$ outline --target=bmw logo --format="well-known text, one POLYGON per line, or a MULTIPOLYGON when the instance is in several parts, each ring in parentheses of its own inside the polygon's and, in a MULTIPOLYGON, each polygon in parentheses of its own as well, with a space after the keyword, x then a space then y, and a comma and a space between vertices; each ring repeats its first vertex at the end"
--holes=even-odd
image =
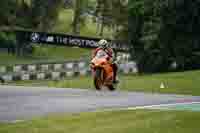
POLYGON ((31 41, 34 42, 38 42, 40 39, 40 37, 38 33, 32 33, 31 36, 31 41))

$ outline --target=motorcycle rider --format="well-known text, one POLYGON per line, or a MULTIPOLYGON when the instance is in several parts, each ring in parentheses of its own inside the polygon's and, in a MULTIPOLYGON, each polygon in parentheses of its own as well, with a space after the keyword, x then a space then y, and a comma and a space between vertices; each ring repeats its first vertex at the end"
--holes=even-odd
POLYGON ((117 75, 118 67, 115 61, 115 54, 112 48, 108 46, 110 45, 109 44, 107 40, 103 39, 102 39, 98 42, 98 46, 100 46, 94 50, 92 54, 92 58, 94 58, 98 52, 98 51, 102 50, 107 53, 108 57, 108 62, 109 60, 112 65, 113 69, 113 78, 114 76, 113 83, 115 84, 119 82, 117 79, 117 75))

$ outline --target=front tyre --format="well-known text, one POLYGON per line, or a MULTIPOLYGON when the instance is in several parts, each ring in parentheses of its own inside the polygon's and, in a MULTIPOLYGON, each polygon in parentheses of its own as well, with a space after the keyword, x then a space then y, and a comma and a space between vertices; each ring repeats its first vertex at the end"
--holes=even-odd
POLYGON ((102 69, 98 68, 95 70, 94 83, 96 90, 101 90, 101 89, 103 86, 103 81, 102 74, 103 76, 102 69))

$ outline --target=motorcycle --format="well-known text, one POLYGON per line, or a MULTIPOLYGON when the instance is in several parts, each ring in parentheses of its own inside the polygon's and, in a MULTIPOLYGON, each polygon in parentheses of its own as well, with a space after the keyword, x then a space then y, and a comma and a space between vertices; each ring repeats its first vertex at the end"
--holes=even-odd
POLYGON ((94 80, 94 85, 97 90, 101 90, 104 88, 102 87, 106 87, 111 91, 115 90, 115 88, 113 82, 113 69, 112 65, 109 60, 109 58, 106 52, 102 50, 98 51, 96 55, 91 61, 90 65, 92 72, 92 73, 94 80))

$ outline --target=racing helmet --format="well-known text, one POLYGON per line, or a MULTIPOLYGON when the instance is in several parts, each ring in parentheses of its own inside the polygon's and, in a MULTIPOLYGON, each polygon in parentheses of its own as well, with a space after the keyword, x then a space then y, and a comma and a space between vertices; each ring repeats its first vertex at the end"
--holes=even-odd
POLYGON ((107 48, 108 48, 108 41, 104 39, 102 39, 98 42, 98 46, 104 49, 107 48))

